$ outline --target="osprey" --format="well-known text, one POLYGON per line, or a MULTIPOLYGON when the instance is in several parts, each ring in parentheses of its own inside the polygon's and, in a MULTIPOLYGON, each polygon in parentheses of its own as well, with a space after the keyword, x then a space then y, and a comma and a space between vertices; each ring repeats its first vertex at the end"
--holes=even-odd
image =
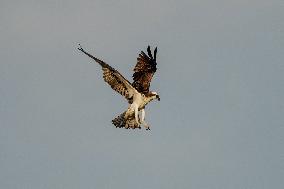
POLYGON ((154 50, 154 57, 151 51, 150 46, 148 46, 147 51, 147 56, 142 50, 137 59, 137 63, 134 69, 133 80, 132 84, 119 73, 119 72, 103 61, 95 57, 84 50, 81 46, 78 49, 91 58, 97 62, 102 68, 104 81, 108 83, 111 87, 114 90, 120 94, 125 97, 129 104, 128 109, 118 116, 111 121, 116 127, 129 129, 130 128, 134 129, 137 128, 141 129, 142 124, 147 130, 151 130, 149 126, 145 121, 145 107, 151 100, 157 99, 160 101, 159 95, 155 92, 149 91, 150 83, 153 76, 157 69, 156 67, 157 63, 156 62, 157 46, 154 50))

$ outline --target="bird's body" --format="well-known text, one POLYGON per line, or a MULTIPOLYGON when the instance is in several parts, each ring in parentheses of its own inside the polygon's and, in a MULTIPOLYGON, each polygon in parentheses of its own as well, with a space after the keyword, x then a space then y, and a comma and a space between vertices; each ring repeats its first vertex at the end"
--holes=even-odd
POLYGON ((119 116, 116 118, 112 120, 113 124, 117 127, 134 128, 132 129, 138 128, 142 128, 140 127, 140 123, 142 124, 146 124, 144 125, 148 130, 149 128, 149 126, 145 123, 144 119, 145 115, 145 111, 144 109, 147 104, 155 98, 153 96, 149 97, 144 96, 146 95, 141 95, 140 93, 136 93, 133 98, 133 102, 129 105, 128 109, 119 116), (135 116, 135 112, 138 112, 137 115, 140 111, 142 118, 141 116, 140 122, 137 121, 135 116))
POLYGON ((130 128, 134 129, 136 128, 140 128, 141 123, 148 131, 149 125, 145 121, 145 106, 151 101, 155 99, 160 100, 159 95, 155 92, 149 91, 150 83, 153 76, 156 70, 156 59, 157 47, 154 51, 154 56, 153 58, 149 45, 147 49, 148 57, 142 50, 137 59, 137 63, 134 69, 133 79, 134 81, 132 84, 127 80, 116 70, 104 62, 88 53, 81 47, 78 49, 93 59, 102 66, 104 80, 116 91, 122 95, 128 100, 129 106, 127 110, 111 121, 115 126, 121 128, 123 127, 127 129, 130 128))

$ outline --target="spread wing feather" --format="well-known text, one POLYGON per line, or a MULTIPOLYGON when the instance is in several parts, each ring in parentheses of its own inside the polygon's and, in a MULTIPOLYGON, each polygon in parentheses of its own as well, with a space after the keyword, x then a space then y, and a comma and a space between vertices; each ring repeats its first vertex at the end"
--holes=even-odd
POLYGON ((123 77, 119 72, 106 63, 90 54, 87 52, 80 46, 78 49, 101 65, 102 66, 103 74, 104 81, 108 83, 111 87, 114 90, 123 96, 129 101, 131 101, 132 97, 133 97, 134 93, 137 93, 137 90, 132 86, 130 82, 123 77))
POLYGON ((156 66, 157 65, 156 61, 157 47, 155 48, 154 53, 154 58, 151 52, 150 46, 148 46, 147 51, 148 55, 146 55, 142 50, 141 53, 139 55, 137 59, 137 63, 134 69, 134 73, 132 77, 133 77, 134 82, 132 84, 138 92, 144 93, 144 94, 149 92, 150 83, 153 76, 157 69, 156 66))

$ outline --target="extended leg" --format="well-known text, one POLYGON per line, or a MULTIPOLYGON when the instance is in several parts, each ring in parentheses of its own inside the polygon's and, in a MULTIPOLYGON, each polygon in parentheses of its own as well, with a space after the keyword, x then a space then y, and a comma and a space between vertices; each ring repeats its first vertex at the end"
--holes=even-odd
POLYGON ((142 109, 141 112, 141 121, 140 119, 141 123, 142 124, 143 124, 146 129, 146 130, 150 130, 150 129, 149 125, 145 122, 145 109, 142 109))
POLYGON ((145 109, 142 109, 141 112, 141 123, 144 122, 145 118, 145 109))
POLYGON ((132 103, 127 110, 124 116, 125 123, 125 127, 126 129, 130 128, 134 129, 136 128, 140 128, 140 124, 142 123, 139 122, 139 118, 138 105, 136 103, 132 103))
POLYGON ((139 111, 138 113, 138 105, 134 104, 133 105, 133 106, 135 114, 135 120, 138 125, 140 124, 138 116, 139 111))

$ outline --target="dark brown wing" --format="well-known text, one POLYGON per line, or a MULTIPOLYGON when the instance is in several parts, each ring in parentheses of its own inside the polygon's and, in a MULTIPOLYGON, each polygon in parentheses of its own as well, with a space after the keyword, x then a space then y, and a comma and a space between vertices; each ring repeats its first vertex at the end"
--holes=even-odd
POLYGON ((156 61, 157 47, 155 48, 154 53, 154 58, 152 55, 151 50, 149 45, 147 49, 148 57, 142 50, 137 59, 137 63, 134 69, 134 73, 132 77, 133 77, 134 83, 133 81, 132 86, 136 88, 138 92, 144 93, 145 94, 149 92, 150 83, 153 76, 157 69, 156 66, 157 65, 156 61))
POLYGON ((131 85, 129 81, 124 78, 119 72, 106 63, 99 59, 93 56, 87 52, 80 46, 78 49, 88 56, 93 59, 102 66, 104 82, 105 80, 111 87, 114 90, 123 96, 129 101, 131 101, 131 97, 132 99, 134 93, 137 93, 137 90, 131 85))

